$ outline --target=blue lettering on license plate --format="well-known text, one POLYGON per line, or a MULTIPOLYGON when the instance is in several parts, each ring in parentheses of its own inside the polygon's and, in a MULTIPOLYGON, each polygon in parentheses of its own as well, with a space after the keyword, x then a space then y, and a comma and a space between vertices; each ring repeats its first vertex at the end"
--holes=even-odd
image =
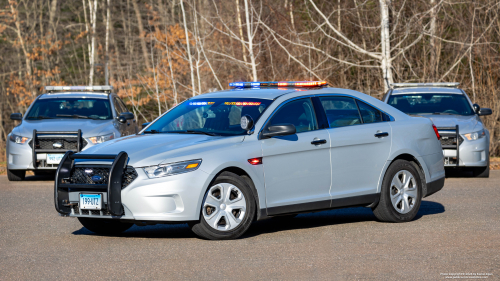
POLYGON ((101 210, 102 206, 102 198, 101 194, 80 194, 80 201, 79 208, 82 209, 101 210))

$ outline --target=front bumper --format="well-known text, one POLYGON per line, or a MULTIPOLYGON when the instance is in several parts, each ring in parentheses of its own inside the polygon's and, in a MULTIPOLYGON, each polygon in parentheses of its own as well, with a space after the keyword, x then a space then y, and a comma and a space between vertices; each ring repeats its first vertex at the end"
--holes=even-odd
MULTIPOLYGON (((489 149, 489 137, 484 137, 478 140, 470 141, 465 139, 459 147, 458 167, 484 167, 488 165, 489 149)), ((457 167, 457 150, 451 149, 443 149, 443 154, 445 158, 445 167, 457 167)))
MULTIPOLYGON (((142 168, 136 168, 137 178, 124 188, 114 189, 110 186, 104 189, 92 189, 91 184, 84 188, 59 188, 63 193, 67 191, 67 197, 56 198, 56 208, 63 216, 78 217, 85 217, 130 220, 141 222, 182 222, 198 220, 204 192, 210 181, 210 175, 199 169, 188 173, 153 179, 149 179, 142 168), (79 197, 80 193, 89 194, 102 194, 103 202, 103 210, 97 211, 79 210, 79 197), (112 211, 109 202, 118 202, 122 208, 120 212, 112 211), (110 192, 120 195, 110 200, 110 192), (67 205, 64 209, 57 206, 57 200, 60 206, 67 205)), ((56 177, 58 184, 61 177, 56 177)), ((56 185, 56 194, 58 188, 56 185)))

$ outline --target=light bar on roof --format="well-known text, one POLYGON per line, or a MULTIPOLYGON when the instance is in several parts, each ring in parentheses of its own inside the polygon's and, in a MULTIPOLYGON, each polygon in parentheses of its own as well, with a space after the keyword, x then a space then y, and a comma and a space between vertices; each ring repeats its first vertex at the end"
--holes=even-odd
POLYGON ((445 83, 393 83, 389 85, 393 88, 415 87, 451 87, 455 88, 459 86, 461 84, 457 82, 447 82, 445 83))
POLYGON ((105 86, 45 86, 45 90, 48 91, 112 91, 114 87, 107 85, 103 85, 105 86))
POLYGON ((274 87, 322 87, 328 85, 326 81, 279 81, 281 82, 275 81, 270 82, 235 82, 229 83, 229 86, 233 88, 253 88, 274 87))

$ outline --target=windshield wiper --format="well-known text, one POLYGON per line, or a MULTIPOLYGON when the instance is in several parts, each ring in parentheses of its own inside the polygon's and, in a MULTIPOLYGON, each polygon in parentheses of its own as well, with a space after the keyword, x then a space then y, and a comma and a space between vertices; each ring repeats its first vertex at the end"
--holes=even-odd
POLYGON ((187 133, 199 134, 203 134, 211 136, 218 136, 218 134, 213 133, 204 131, 194 130, 186 130, 187 133))
POLYGON ((67 117, 76 118, 91 119, 90 117, 76 114, 71 115, 67 114, 58 114, 55 116, 60 117, 67 117))
POLYGON ((39 115, 41 116, 31 117, 26 118, 28 119, 55 119, 52 117, 45 116, 39 115))
POLYGON ((439 115, 458 115, 456 114, 444 112, 436 112, 432 114, 439 115))
POLYGON ((154 130, 144 131, 145 134, 157 134, 162 133, 160 131, 156 130, 152 129, 154 130))

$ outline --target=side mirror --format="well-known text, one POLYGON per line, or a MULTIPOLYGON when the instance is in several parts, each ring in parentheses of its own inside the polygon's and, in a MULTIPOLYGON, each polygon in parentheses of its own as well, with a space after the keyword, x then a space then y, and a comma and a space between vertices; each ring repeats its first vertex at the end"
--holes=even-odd
POLYGON ((480 110, 480 106, 477 104, 473 104, 473 109, 475 113, 479 113, 480 110))
POLYGON ((124 112, 123 114, 122 112, 120 116, 123 116, 126 120, 130 120, 135 118, 134 114, 130 112, 124 112))
POLYGON ((22 120, 22 114, 20 113, 13 113, 10 115, 10 119, 13 120, 22 120))
POLYGON ((492 114, 492 110, 489 108, 481 108, 478 113, 479 116, 491 115, 492 114))
POLYGON ((151 122, 147 122, 142 124, 142 129, 143 129, 149 125, 150 123, 151 125, 151 122))
POLYGON ((292 124, 281 124, 279 125, 269 126, 267 129, 262 132, 262 138, 269 138, 277 136, 283 136, 292 135, 296 133, 296 129, 294 125, 292 124))

